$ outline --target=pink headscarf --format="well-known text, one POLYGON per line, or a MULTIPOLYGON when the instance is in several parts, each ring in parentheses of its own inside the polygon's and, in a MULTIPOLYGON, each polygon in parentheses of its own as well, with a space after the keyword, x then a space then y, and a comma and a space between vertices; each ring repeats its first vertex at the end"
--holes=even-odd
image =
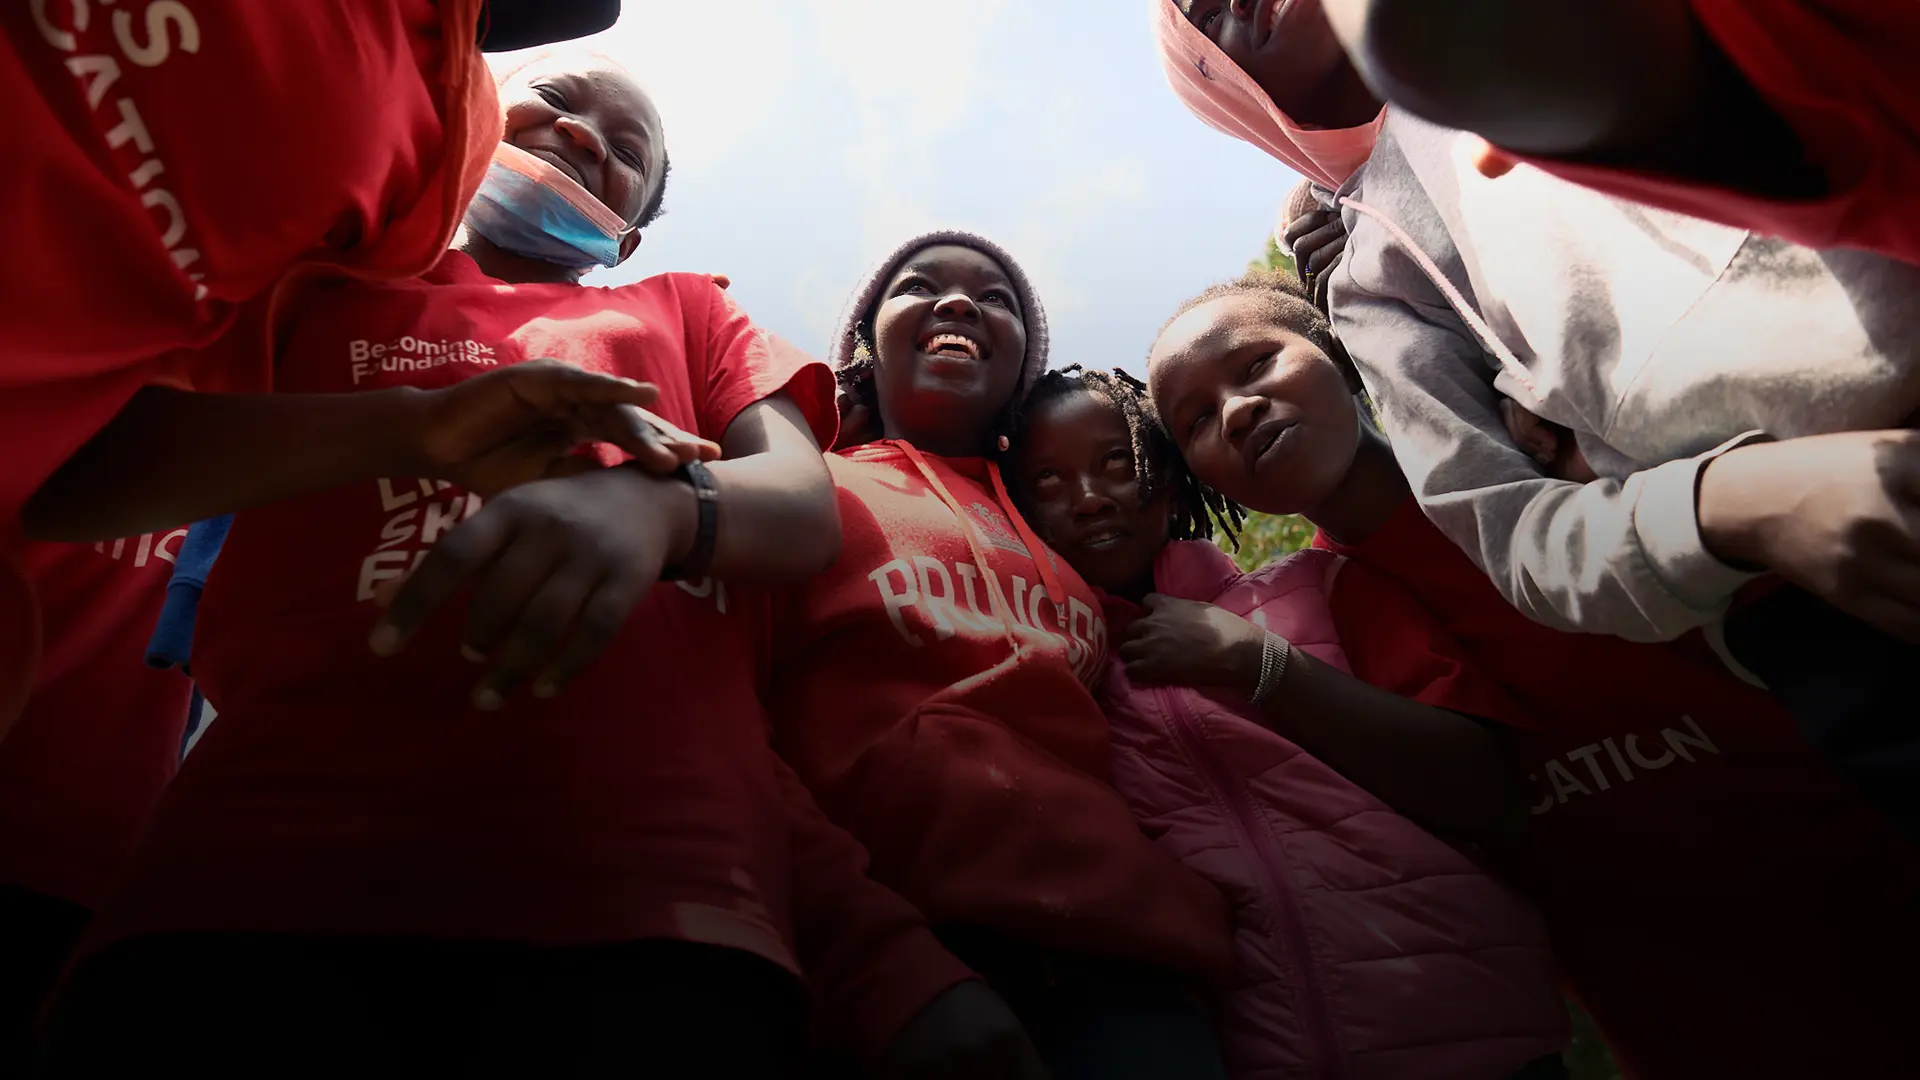
POLYGON ((1265 92, 1182 14, 1174 0, 1152 0, 1157 41, 1169 83, 1188 108, 1211 127, 1257 146, 1328 190, 1338 189, 1370 156, 1387 113, 1385 108, 1367 125, 1335 130, 1302 128, 1279 110, 1265 92))

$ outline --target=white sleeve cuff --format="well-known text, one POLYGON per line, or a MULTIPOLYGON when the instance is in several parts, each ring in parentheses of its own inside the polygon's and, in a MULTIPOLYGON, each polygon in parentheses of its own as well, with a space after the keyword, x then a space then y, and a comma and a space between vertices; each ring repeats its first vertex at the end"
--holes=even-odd
POLYGON ((1696 457, 1668 462, 1640 473, 1641 489, 1634 503, 1634 526, 1642 552, 1655 578, 1675 598, 1701 614, 1722 615, 1736 590, 1759 575, 1730 567, 1706 550, 1697 518, 1698 477, 1708 462, 1728 451, 1766 438, 1762 432, 1748 432, 1696 457))

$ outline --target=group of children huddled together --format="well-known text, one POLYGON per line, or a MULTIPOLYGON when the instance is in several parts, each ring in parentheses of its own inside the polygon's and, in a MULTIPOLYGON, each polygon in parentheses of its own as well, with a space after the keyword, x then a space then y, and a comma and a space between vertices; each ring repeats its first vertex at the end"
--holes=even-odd
POLYGON ((1152 0, 1168 79, 1197 116, 1304 174, 1284 227, 1299 272, 1255 271, 1199 292, 1144 346, 1146 376, 1050 362, 1043 303, 1012 253, 964 230, 910 238, 859 283, 821 363, 756 327, 706 273, 583 288, 581 274, 628 259, 661 208, 670 164, 663 120, 634 76, 598 53, 552 50, 490 69, 481 54, 572 39, 610 24, 618 0, 350 0, 326 4, 80 0, 9 7, 0 70, 22 158, 0 180, 29 253, 8 271, 0 363, 0 555, 0 1070, 58 1077, 410 1075, 1489 1080, 1563 1077, 1570 995, 1592 1014, 1634 1077, 1905 1075, 1920 948, 1920 748, 1910 696, 1920 602, 1920 84, 1905 76, 1920 12, 1875 0, 1446 5, 1426 0, 1152 0), (177 563, 197 600, 188 679, 139 664, 177 563), (1225 554, 1249 512, 1307 517, 1314 545, 1247 574, 1225 554), (179 761, 194 686, 220 715, 179 761))

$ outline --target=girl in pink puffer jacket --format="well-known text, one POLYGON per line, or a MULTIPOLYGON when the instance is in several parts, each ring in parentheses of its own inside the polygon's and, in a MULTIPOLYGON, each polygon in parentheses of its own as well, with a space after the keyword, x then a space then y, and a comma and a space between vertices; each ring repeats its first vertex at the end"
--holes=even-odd
POLYGON ((1525 820, 1521 786, 1495 723, 1518 723, 1514 708, 1492 684, 1478 679, 1433 618, 1386 580, 1325 550, 1304 550, 1247 575, 1204 536, 1238 526, 1239 510, 1193 480, 1160 428, 1144 388, 1123 374, 1066 369, 1046 375, 1031 395, 1019 437, 1017 498, 1053 549, 1106 596, 1108 625, 1119 648, 1102 692, 1113 727, 1113 778, 1149 834, 1223 889, 1234 906, 1237 972, 1217 996, 1222 1049, 1237 1080, 1494 1080, 1559 1076, 1568 1025, 1544 928, 1528 904, 1422 825, 1468 844, 1498 841, 1525 820))

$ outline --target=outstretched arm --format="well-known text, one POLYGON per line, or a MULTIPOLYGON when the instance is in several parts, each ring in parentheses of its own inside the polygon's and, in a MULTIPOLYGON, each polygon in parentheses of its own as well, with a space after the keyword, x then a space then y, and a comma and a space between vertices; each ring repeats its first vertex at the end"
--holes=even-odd
MULTIPOLYGON (((685 479, 656 476, 630 466, 526 484, 494 499, 437 544, 399 588, 370 642, 377 653, 396 654, 455 592, 471 586, 464 646, 493 665, 473 691, 476 708, 493 709, 530 677, 537 697, 553 696, 595 658, 668 568, 684 563, 697 541, 700 511, 694 490, 685 479)), ((841 530, 831 478, 801 409, 784 392, 745 407, 722 436, 725 457, 709 467, 718 493, 711 560, 704 573, 727 580, 789 583, 819 572, 837 557, 841 530)))
POLYGON ((110 423, 47 481, 23 511, 23 524, 33 538, 72 542, 95 541, 162 529, 377 477, 421 476, 447 480, 483 494, 593 463, 572 457, 576 447, 599 440, 617 445, 661 473, 692 457, 712 457, 719 449, 639 410, 657 397, 651 385, 585 371, 556 361, 538 360, 503 368, 440 390, 403 388, 348 394, 200 394, 156 386, 142 390, 110 423))
POLYGON ((1752 87, 1698 23, 1686 0, 1456 0, 1329 0, 1328 13, 1357 69, 1380 97, 1443 126, 1474 132, 1500 147, 1520 154, 1665 174, 1784 198, 1820 195, 1825 180, 1808 161, 1797 136, 1752 87))

